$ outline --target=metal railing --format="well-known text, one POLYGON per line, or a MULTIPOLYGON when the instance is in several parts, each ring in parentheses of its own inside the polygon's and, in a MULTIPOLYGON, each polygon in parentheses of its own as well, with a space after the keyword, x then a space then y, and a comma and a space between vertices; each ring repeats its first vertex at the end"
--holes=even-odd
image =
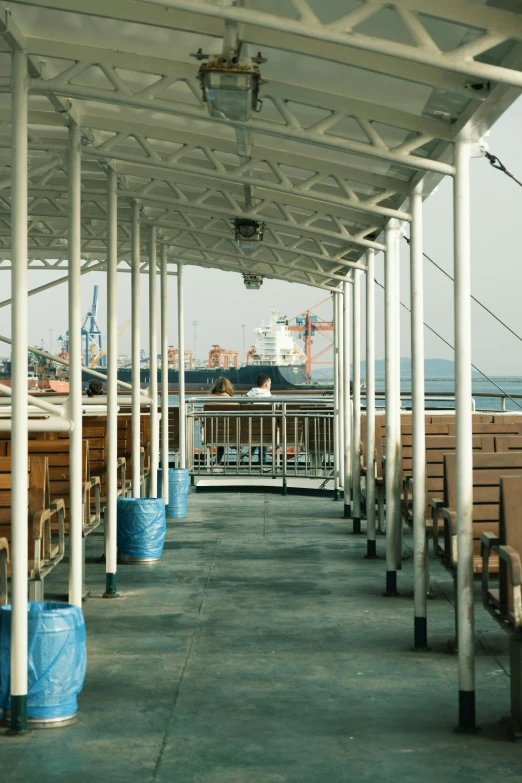
POLYGON ((210 398, 187 399, 186 409, 187 421, 187 465, 192 477, 254 477, 282 479, 284 487, 288 478, 325 480, 333 476, 334 464, 333 420, 334 416, 333 399, 323 397, 319 403, 316 398, 286 399, 267 398, 256 400, 245 398, 210 398))

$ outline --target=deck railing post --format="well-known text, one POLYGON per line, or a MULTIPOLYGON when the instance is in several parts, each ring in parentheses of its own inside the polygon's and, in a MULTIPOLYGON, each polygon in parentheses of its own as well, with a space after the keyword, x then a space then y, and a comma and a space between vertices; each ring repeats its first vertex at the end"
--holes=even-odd
POLYGON ((455 373, 456 384, 457 528, 458 565, 457 572, 458 604, 459 727, 463 730, 475 730, 474 596, 473 567, 473 515, 471 369, 471 266, 470 243, 470 137, 462 132, 455 144, 454 211, 454 260, 455 373))
POLYGON ((396 505, 397 501, 395 484, 396 480, 397 454, 397 410, 399 403, 397 396, 397 357, 398 347, 396 343, 397 335, 396 301, 397 297, 396 285, 397 281, 396 266, 398 262, 397 253, 397 242, 399 234, 399 225, 395 218, 388 222, 386 229, 385 279, 385 365, 386 371, 385 388, 386 410, 386 446, 385 450, 386 464, 385 470, 386 496, 386 596, 397 596, 397 526, 396 505))
POLYGON ((339 498, 339 490, 340 486, 339 481, 339 448, 340 444, 339 429, 339 343, 338 336, 339 314, 339 297, 337 292, 333 292, 333 307, 334 335, 333 347, 334 369, 334 413, 333 432, 334 440, 333 444, 334 458, 334 499, 336 502, 339 498))
POLYGON ((156 281, 157 263, 156 240, 156 229, 154 225, 150 229, 149 267, 149 369, 150 378, 149 383, 151 401, 150 412, 150 474, 149 495, 153 498, 157 498, 157 480, 159 453, 158 391, 157 344, 157 312, 156 281))
MULTIPOLYGON (((69 603, 81 607, 83 592, 83 508, 82 485, 82 351, 81 328, 81 133, 78 125, 71 125, 69 129, 68 174, 68 247, 69 273, 68 298, 69 338, 69 413, 72 424, 69 455, 70 467, 70 489, 69 534, 70 549, 69 566, 69 603)), ((85 357, 85 363, 89 364, 89 357, 85 357)))
POLYGON ((395 375, 396 389, 396 438, 395 442, 396 452, 395 475, 395 524, 397 555, 397 570, 402 569, 403 549, 403 528, 401 494, 402 490, 401 481, 402 464, 401 457, 401 360, 400 319, 401 312, 400 297, 401 265, 400 226, 397 220, 398 229, 393 235, 395 246, 395 271, 396 277, 395 286, 395 308, 396 330, 395 334, 396 356, 396 371, 395 375))
POLYGON ((343 309, 342 313, 344 338, 343 343, 343 376, 344 416, 344 518, 350 519, 352 514, 352 456, 351 452, 352 446, 352 407, 350 389, 351 340, 350 293, 351 283, 346 280, 343 284, 343 309))
POLYGON ((141 443, 140 433, 141 425, 141 402, 140 397, 141 375, 140 326, 140 257, 141 253, 140 242, 140 208, 137 202, 133 200, 132 205, 131 245, 131 284, 132 344, 131 348, 132 358, 131 376, 132 380, 132 396, 131 409, 132 431, 131 457, 132 461, 132 496, 138 499, 141 495, 140 447, 141 443))
MULTIPOLYGON (((114 597, 117 593, 117 531, 118 455, 117 451, 118 427, 118 403, 117 368, 118 364, 117 285, 118 252, 117 241, 117 176, 115 170, 109 167, 107 177, 107 332, 107 500, 104 522, 105 526, 106 588, 105 597, 114 597)), ((122 487, 122 493, 126 488, 122 487)))
POLYGON ((183 285, 183 264, 178 261, 177 266, 177 287, 178 309, 178 361, 179 369, 178 376, 179 380, 178 384, 179 392, 179 428, 180 450, 180 468, 186 468, 187 449, 186 436, 185 386, 185 365, 184 354, 185 350, 184 329, 184 308, 183 285))
POLYGON ((360 489, 361 475, 360 452, 361 430, 361 393, 360 389, 361 383, 361 301, 361 280, 362 270, 353 269, 352 298, 352 309, 353 325, 352 332, 353 346, 352 351, 353 371, 353 404, 352 473, 353 495, 352 509, 353 521, 353 533, 357 534, 361 532, 361 504, 360 489))
POLYGON ((169 371, 168 342, 168 291, 167 287, 168 281, 167 270, 168 262, 166 245, 161 246, 161 284, 160 288, 161 314, 161 368, 162 392, 161 409, 162 413, 161 426, 161 447, 162 485, 162 496, 166 505, 169 501, 169 484, 168 480, 169 460, 169 387, 168 375, 169 371))
POLYGON ((11 511, 12 524, 11 553, 12 575, 11 583, 12 617, 10 663, 11 716, 11 732, 21 735, 27 731, 27 718, 28 590, 28 485, 27 481, 28 465, 28 379, 27 348, 28 344, 27 253, 28 210, 27 191, 28 147, 28 84, 27 55, 21 51, 15 51, 12 57, 12 139, 11 143, 12 191, 11 239, 12 255, 11 280, 12 300, 11 319, 12 339, 12 488, 11 511))
POLYGON ((343 317, 344 301, 344 291, 338 292, 338 395, 339 409, 339 446, 338 450, 339 462, 339 469, 338 473, 340 498, 344 496, 345 476, 345 459, 344 430, 345 426, 344 421, 349 412, 345 411, 344 400, 344 321, 343 317))
POLYGON ((375 442, 375 300, 374 296, 375 288, 375 253, 373 249, 369 249, 366 254, 367 271, 366 276, 366 445, 366 507, 367 529, 367 551, 366 558, 371 559, 377 558, 376 545, 376 525, 375 442))
POLYGON ((411 228, 410 259, 411 293, 411 345, 412 367, 412 468, 413 486, 412 509, 414 548, 414 649, 427 649, 427 550, 426 527, 426 459, 425 434, 424 323, 423 247, 422 182, 415 187, 411 200, 412 223, 411 228))

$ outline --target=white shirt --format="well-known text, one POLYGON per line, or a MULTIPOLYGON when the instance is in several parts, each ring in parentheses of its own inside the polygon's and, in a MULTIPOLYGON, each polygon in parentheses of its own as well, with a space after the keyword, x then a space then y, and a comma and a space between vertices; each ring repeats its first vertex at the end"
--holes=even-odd
POLYGON ((249 397, 271 397, 271 393, 269 389, 265 388, 254 387, 244 396, 249 397))

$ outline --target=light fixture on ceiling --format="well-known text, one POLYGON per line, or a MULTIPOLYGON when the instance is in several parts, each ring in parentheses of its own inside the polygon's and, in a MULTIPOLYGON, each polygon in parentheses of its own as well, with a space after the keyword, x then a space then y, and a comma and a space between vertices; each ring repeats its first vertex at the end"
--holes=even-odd
POLYGON ((236 218, 234 221, 234 227, 235 239, 241 249, 251 250, 257 248, 263 239, 265 223, 245 218, 236 218))
POLYGON ((243 273, 244 284, 247 290, 259 290, 264 280, 263 276, 253 274, 243 273))
MULTIPOLYGON (((208 63, 202 63, 199 70, 198 75, 202 90, 203 101, 207 103, 210 116, 217 119, 225 118, 234 121, 246 122, 252 117, 252 111, 260 111, 261 105, 259 98, 259 87, 262 82, 258 64, 266 61, 259 52, 256 58, 242 57, 237 53, 230 56, 223 54, 211 58, 208 63)), ((208 58, 200 49, 196 54, 191 55, 200 60, 208 58)))

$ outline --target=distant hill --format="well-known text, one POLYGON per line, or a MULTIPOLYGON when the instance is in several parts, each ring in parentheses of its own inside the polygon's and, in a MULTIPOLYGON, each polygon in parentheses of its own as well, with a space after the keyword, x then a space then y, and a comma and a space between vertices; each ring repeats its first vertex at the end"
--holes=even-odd
MULTIPOLYGON (((455 365, 453 361, 444 359, 435 358, 425 360, 425 378, 432 379, 453 379, 455 375, 455 365)), ((333 367, 322 368, 314 369, 313 376, 315 380, 333 380, 333 367)), ((401 378, 411 378, 411 361, 409 357, 403 357, 401 360, 401 378)), ((385 363, 383 359, 380 359, 375 362, 375 372, 377 378, 384 378, 385 374, 385 363)), ((366 363, 363 361, 361 365, 361 374, 363 378, 366 376, 366 363)), ((472 375, 478 375, 474 371, 472 375)))

